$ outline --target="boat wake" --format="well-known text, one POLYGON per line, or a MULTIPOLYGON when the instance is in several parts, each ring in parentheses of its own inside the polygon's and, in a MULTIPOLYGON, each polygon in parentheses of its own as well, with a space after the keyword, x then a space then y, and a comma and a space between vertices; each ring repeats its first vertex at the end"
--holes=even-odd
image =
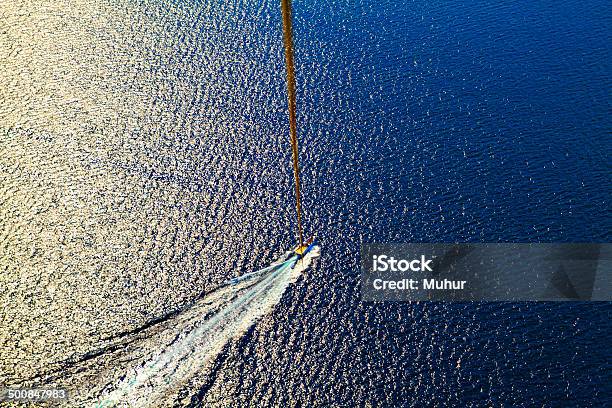
POLYGON ((128 368, 118 380, 112 381, 97 393, 96 397, 83 401, 83 406, 98 407, 127 406, 132 407, 162 406, 164 401, 177 401, 180 390, 187 384, 197 388, 197 376, 221 351, 227 342, 240 336, 260 318, 270 312, 279 301, 286 288, 306 269, 319 254, 316 247, 296 263, 296 256, 287 252, 273 266, 228 281, 220 288, 199 300, 195 305, 175 316, 138 346, 132 346, 136 355, 129 361, 138 361, 138 365, 128 368))

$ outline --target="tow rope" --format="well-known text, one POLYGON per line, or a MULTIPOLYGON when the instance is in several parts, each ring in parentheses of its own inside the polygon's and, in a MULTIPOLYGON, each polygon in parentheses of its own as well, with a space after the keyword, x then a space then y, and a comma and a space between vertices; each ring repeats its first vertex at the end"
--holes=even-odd
POLYGON ((283 33, 286 62, 287 80, 288 99, 290 134, 292 148, 293 166, 295 181, 297 219, 300 249, 303 245, 303 235, 301 221, 301 204, 300 183, 298 157, 296 110, 296 88, 293 49, 291 14, 291 0, 281 0, 281 5, 283 21, 283 33))

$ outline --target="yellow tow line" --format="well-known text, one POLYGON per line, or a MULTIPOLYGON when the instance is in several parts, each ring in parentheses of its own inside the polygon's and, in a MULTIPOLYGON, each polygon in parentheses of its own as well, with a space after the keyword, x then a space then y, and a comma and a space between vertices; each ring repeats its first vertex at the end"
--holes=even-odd
POLYGON ((303 248, 303 235, 301 221, 301 204, 300 183, 298 159, 297 133, 296 112, 296 89, 295 74, 293 54, 292 28, 291 21, 291 7, 290 0, 281 0, 281 5, 283 21, 283 32, 286 63, 288 96, 289 118, 291 145, 292 143, 293 166, 295 181, 296 201, 297 219, 299 238, 299 248, 303 248))

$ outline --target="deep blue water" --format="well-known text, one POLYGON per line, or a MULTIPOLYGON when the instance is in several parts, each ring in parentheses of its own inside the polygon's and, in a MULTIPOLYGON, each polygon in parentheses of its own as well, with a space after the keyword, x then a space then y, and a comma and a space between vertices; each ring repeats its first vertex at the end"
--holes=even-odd
MULTIPOLYGON (((258 326, 222 361, 214 391, 246 404, 256 400, 282 404, 353 406, 601 406, 611 403, 610 368, 610 304, 501 303, 481 304, 368 304, 358 301, 358 249, 361 242, 605 242, 610 240, 610 95, 610 6, 604 2, 543 2, 515 4, 504 2, 363 2, 294 4, 299 93, 298 102, 304 172, 304 199, 308 229, 319 234, 323 245, 323 260, 300 285, 290 291, 274 316, 274 329, 258 326)), ((278 112, 273 128, 286 128, 283 110, 278 112)), ((215 401, 216 394, 207 388, 200 393, 204 401, 215 401)))
MULTIPOLYGON (((607 1, 463 2, 362 0, 293 2, 298 92, 298 117, 305 228, 322 242, 320 262, 286 292, 272 315, 255 325, 241 340, 228 344, 201 386, 185 390, 195 406, 611 406, 611 303, 364 303, 359 298, 359 245, 375 242, 610 242, 612 223, 610 219, 610 117, 612 5, 607 1)), ((6 25, 41 35, 24 39, 12 28, 2 44, 10 68, 0 78, 9 104, 0 110, 3 133, 0 154, 5 188, 0 190, 7 222, 0 240, 12 257, 0 258, 6 274, 51 271, 49 281, 71 282, 56 291, 53 300, 32 300, 33 286, 11 287, 2 303, 32 316, 30 325, 56 313, 71 318, 67 331, 48 329, 43 341, 6 343, 1 373, 12 379, 31 378, 55 361, 44 350, 70 355, 94 348, 100 339, 140 326, 198 297, 203 291, 234 275, 235 268, 247 271, 267 265, 278 251, 293 246, 295 225, 279 4, 267 1, 109 1, 77 12, 58 1, 47 11, 25 4, 5 12, 6 25), (31 353, 38 358, 14 363, 10 353, 31 353)), ((2 315, 9 334, 20 320, 2 315)))

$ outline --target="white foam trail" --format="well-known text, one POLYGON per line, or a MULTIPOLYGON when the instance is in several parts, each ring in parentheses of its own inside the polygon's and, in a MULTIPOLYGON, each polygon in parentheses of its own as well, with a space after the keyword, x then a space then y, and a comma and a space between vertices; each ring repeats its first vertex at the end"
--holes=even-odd
POLYGON ((228 341, 241 335, 260 318, 271 311, 280 300, 282 295, 288 286, 297 279, 319 254, 317 246, 293 267, 293 262, 283 264, 267 270, 255 279, 240 281, 235 286, 227 286, 205 298, 177 320, 173 327, 179 336, 163 348, 144 365, 126 374, 125 378, 88 406, 99 407, 125 406, 132 407, 158 406, 161 400, 175 398, 182 385, 194 378, 221 350, 228 341))

